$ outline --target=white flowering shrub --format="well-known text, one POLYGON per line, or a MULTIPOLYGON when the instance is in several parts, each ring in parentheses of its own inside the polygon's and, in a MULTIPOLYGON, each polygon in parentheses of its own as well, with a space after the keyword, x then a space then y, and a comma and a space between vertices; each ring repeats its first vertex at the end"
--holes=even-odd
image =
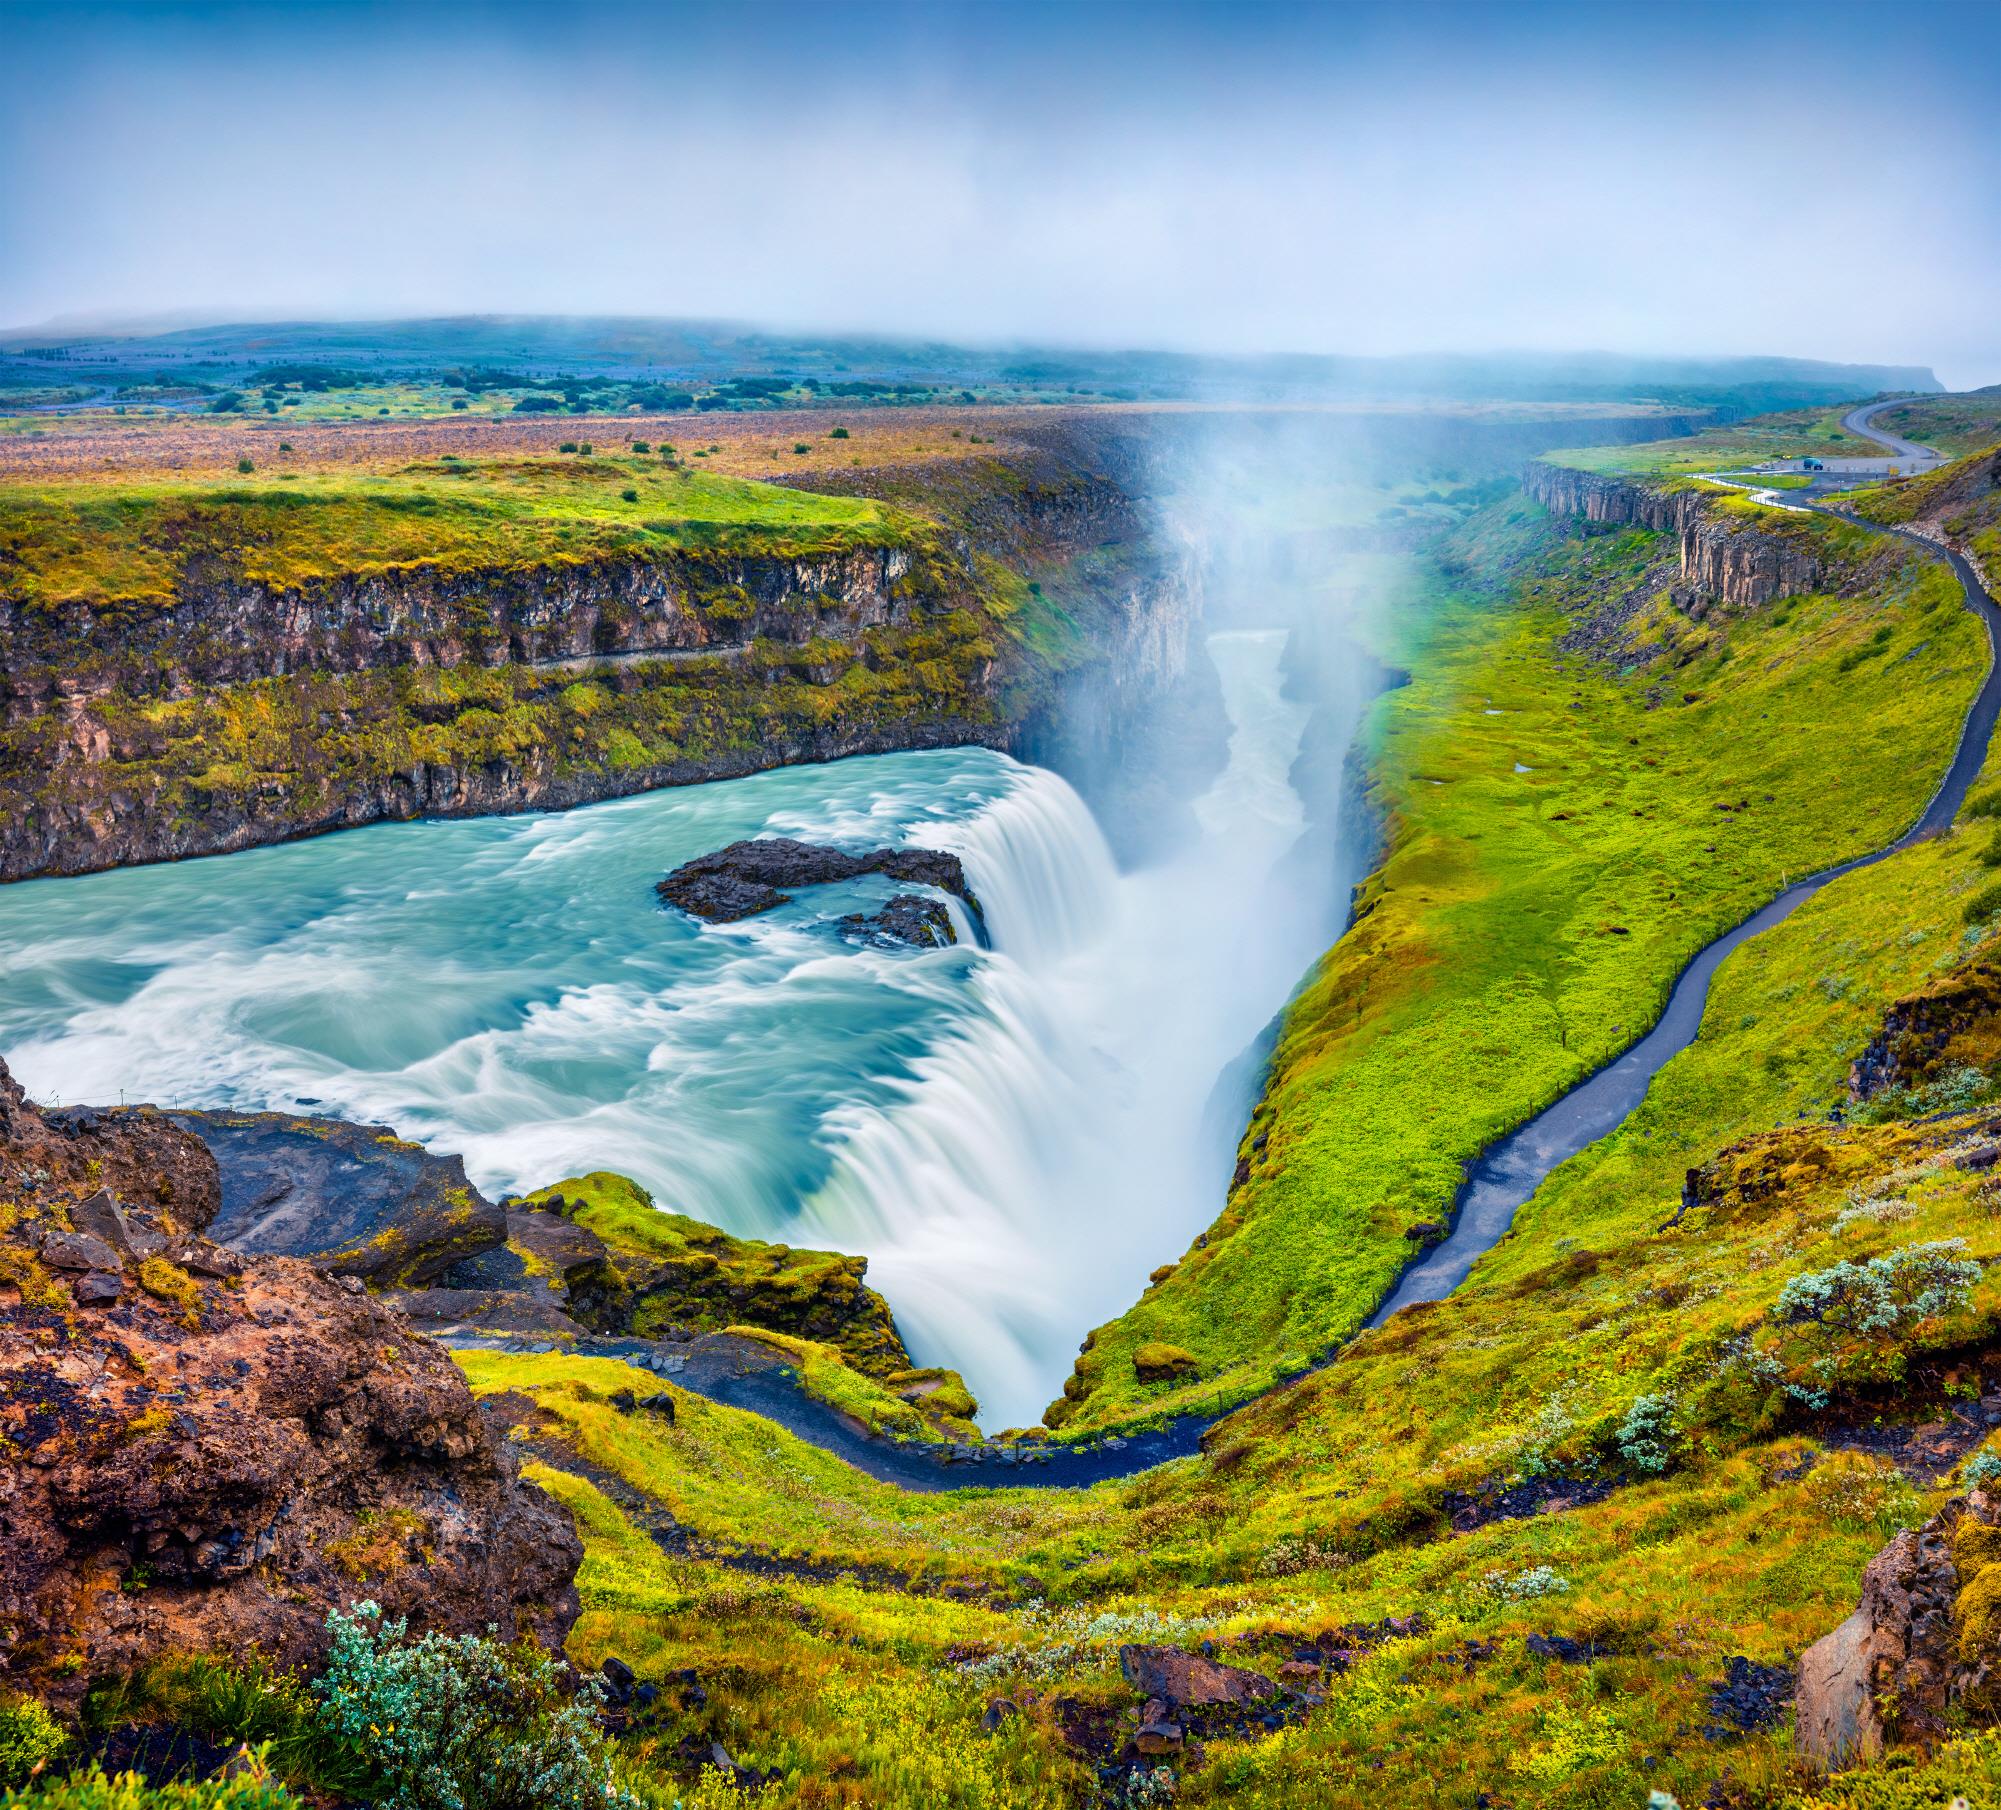
POLYGON ((1622 1457, 1637 1470, 1651 1474, 1663 1473, 1671 1462, 1674 1437, 1674 1403, 1667 1395, 1645 1394, 1635 1400, 1615 1436, 1615 1442, 1622 1457))
POLYGON ((1978 1262, 1964 1257, 1965 1239, 1948 1239, 1912 1245, 1857 1263, 1845 1259, 1824 1270, 1805 1273, 1789 1280, 1771 1309, 1771 1318, 1787 1325, 1812 1324, 1865 1336, 1888 1334, 1917 1321, 1951 1312, 1965 1304, 1982 1271, 1978 1262))

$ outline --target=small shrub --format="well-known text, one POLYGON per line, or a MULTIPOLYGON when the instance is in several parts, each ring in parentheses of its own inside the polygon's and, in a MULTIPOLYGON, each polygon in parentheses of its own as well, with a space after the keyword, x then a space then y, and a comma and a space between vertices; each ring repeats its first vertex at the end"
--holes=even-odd
POLYGON ((383 1782, 375 1800, 391 1810, 637 1810, 637 1801, 616 1786, 600 1718, 602 1694, 593 1682, 564 1697, 562 1664, 531 1645, 509 1647, 475 1636, 407 1638, 403 1620, 385 1620, 377 1604, 364 1600, 351 1611, 328 1616, 332 1647, 325 1671, 316 1684, 323 1720, 335 1733, 366 1748, 383 1782))
POLYGON ((1667 1469, 1672 1458, 1674 1405, 1668 1396, 1646 1393, 1633 1402, 1615 1437, 1619 1453, 1635 1470, 1658 1475, 1667 1469))
POLYGON ((830 431, 828 438, 844 440, 850 438, 849 430, 844 427, 836 427, 830 431))
POLYGON ((800 456, 806 456, 810 450, 809 444, 801 442, 794 445, 793 450, 794 454, 800 456))
POLYGON ((70 1742, 67 1733, 41 1700, 27 1697, 0 1701, 0 1786, 15 1786, 25 1782, 59 1756, 70 1742))
POLYGON ((1537 1565, 1512 1575, 1498 1569, 1486 1571, 1481 1583, 1488 1592, 1510 1602, 1518 1602, 1567 1593, 1570 1588, 1569 1581, 1546 1565, 1537 1565))
POLYGON ((559 444, 558 451, 562 454, 575 454, 579 447, 575 441, 567 441, 559 444))
POLYGON ((1962 1256, 1967 1241, 1958 1238, 1913 1245, 1857 1263, 1845 1259, 1824 1270, 1804 1273, 1789 1280, 1770 1310, 1772 1319, 1795 1326, 1812 1323, 1867 1336, 1893 1332, 1908 1324, 1947 1313, 1964 1305, 1981 1273, 1980 1262, 1962 1256))
POLYGON ((237 462, 237 469, 240 474, 248 475, 254 471, 254 462, 248 457, 241 457, 237 462))
POLYGON ((631 450, 637 454, 647 454, 652 450, 649 442, 643 439, 636 439, 631 444, 631 450))
POLYGON ((621 499, 628 503, 635 503, 639 501, 639 494, 636 489, 628 488, 621 492, 621 499))
POLYGON ((578 454, 587 456, 593 453, 593 445, 589 442, 579 442, 577 448, 578 454))
POLYGON ((1917 1087, 1897 1087, 1883 1091, 1851 1116, 1855 1124, 1875 1124, 1969 1109, 1987 1099, 1994 1089, 1983 1071, 1965 1065, 1949 1069, 1931 1081, 1917 1087))
POLYGON ((1983 1449, 1968 1460, 1962 1469, 1962 1479, 1966 1487, 1984 1489, 2001 1479, 2001 1454, 1989 1449, 1983 1449))

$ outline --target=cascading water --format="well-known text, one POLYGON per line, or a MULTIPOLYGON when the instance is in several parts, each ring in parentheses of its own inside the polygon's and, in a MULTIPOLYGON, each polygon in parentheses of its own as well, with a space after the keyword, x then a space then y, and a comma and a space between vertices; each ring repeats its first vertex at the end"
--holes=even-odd
POLYGON ((1282 696, 1283 630, 1216 635, 1210 641, 1233 726, 1228 766, 1195 809, 1203 834, 1172 863, 1119 877, 1082 801, 1056 776, 1027 769, 1008 796, 970 821, 924 833, 961 853, 994 927, 995 951, 974 978, 986 1007, 923 1060, 895 1098, 849 1109, 830 1125, 840 1156, 807 1210, 833 1241, 864 1248, 916 1346, 957 1363, 975 1383, 990 1420, 1033 1421, 1064 1378, 1077 1333, 1116 1312, 1214 1216, 1241 1112, 1204 1114, 1219 1077, 1262 1027, 1321 944, 1327 900, 1263 884, 1306 825, 1288 778, 1309 709, 1282 696))
POLYGON ((667 1205, 742 1233, 863 1250, 920 1358, 962 1368, 995 1424, 1033 1420, 1060 1385, 1080 1331, 1122 1308, 1215 1212, 1246 1096, 1204 1113, 1223 1076, 1323 945, 1332 888, 1269 883, 1305 820, 1287 779, 1308 710, 1282 695, 1283 631, 1219 634, 1210 643, 1234 726, 1227 768, 1195 810, 1201 833, 1175 861, 1122 877, 1083 801, 1058 777, 978 748, 873 757, 661 793, 552 816, 382 826, 278 849, 0 889, 0 1049, 38 1097, 315 1110, 374 1121, 460 1154, 489 1192, 526 1189, 597 1167, 629 1172, 667 1205), (830 920, 895 890, 887 881, 812 890, 791 907, 730 927, 701 926, 655 905, 650 885, 666 867, 760 832, 855 846, 917 841, 963 854, 995 947, 888 953, 843 944, 830 920))

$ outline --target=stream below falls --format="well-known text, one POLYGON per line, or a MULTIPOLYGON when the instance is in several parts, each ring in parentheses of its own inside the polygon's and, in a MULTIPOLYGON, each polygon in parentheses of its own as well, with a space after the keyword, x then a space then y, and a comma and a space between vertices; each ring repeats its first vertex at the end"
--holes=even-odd
POLYGON ((1308 821, 1291 779, 1311 708, 1284 695, 1284 629, 1209 637, 1231 728, 1227 765, 1192 809, 1197 830, 1170 861, 1122 875, 1081 797, 1058 776, 979 748, 869 757, 654 793, 557 814, 383 825, 277 848, 0 889, 0 1051, 38 1099, 298 1110, 381 1123, 463 1159, 487 1193, 525 1191, 594 1168, 629 1173, 667 1206, 746 1235, 865 1252, 918 1360, 962 1370, 990 1427, 1033 1423, 1061 1385, 1082 1332, 1122 1310, 1216 1213, 1257 1079, 1246 1053, 1333 933, 1348 880, 1330 859, 1288 860, 1308 821), (657 905, 652 883, 680 861, 758 833, 862 847, 913 842, 959 852, 985 909, 994 947, 879 951, 844 942, 833 920, 897 889, 880 879, 807 891, 792 905, 733 926, 705 926, 657 905))

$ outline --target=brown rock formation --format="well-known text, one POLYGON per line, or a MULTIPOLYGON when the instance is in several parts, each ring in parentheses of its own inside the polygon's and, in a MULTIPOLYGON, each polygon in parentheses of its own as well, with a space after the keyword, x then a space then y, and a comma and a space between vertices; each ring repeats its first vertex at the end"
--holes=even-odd
POLYGON ((1955 1707, 1991 1714, 1996 1677, 2001 1669, 2001 1500, 1978 1490, 1952 1500, 1922 1528, 1898 1534, 1866 1567, 1857 1611, 1802 1656, 1796 1705, 1796 1747, 1803 1756, 1827 1768, 1837 1768, 1877 1756, 1892 1744, 1931 1746, 1946 1734, 1955 1707))
POLYGON ((1174 1647, 1126 1645, 1118 1649, 1121 1672, 1136 1691, 1172 1710, 1212 1704, 1246 1704, 1277 1696, 1280 1688, 1261 1673, 1227 1665, 1174 1647))
POLYGON ((153 1114, 53 1121, 35 1110, 0 1067, 0 1676, 69 1694, 162 1651, 258 1648, 282 1664, 315 1656, 328 1609, 367 1595, 423 1626, 476 1632, 491 1624, 559 1640, 575 1617, 580 1542, 561 1508, 518 1480, 512 1455, 489 1434, 456 1367, 390 1308, 292 1258, 241 1258, 199 1235, 217 1205, 215 1162, 198 1141, 153 1114))

